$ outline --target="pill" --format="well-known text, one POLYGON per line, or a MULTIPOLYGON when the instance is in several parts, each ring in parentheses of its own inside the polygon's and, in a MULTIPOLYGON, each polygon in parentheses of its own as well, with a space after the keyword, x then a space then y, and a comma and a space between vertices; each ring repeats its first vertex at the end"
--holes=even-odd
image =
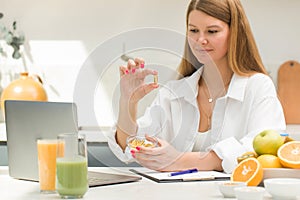
POLYGON ((158 75, 154 75, 154 83, 157 84, 158 84, 158 75))

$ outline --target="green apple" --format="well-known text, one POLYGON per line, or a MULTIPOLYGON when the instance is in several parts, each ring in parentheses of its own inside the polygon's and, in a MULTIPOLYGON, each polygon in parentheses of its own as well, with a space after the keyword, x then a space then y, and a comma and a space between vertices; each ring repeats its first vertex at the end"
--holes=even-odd
POLYGON ((253 147, 255 151, 258 155, 267 154, 271 154, 277 156, 277 151, 279 147, 283 144, 284 144, 284 139, 277 130, 265 130, 256 135, 253 141, 253 147))

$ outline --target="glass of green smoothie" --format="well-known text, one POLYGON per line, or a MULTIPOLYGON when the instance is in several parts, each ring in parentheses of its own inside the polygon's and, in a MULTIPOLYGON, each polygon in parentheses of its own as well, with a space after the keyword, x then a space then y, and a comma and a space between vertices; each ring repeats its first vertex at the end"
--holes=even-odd
POLYGON ((88 171, 87 160, 87 146, 85 136, 81 134, 69 133, 59 134, 58 137, 57 151, 56 170, 56 189, 61 198, 68 199, 78 198, 82 198, 88 189, 88 176, 87 169, 88 171))

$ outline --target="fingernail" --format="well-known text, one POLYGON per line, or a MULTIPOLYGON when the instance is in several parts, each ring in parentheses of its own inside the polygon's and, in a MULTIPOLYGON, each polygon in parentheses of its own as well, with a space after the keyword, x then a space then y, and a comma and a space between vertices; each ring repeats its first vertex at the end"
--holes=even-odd
POLYGON ((135 148, 139 151, 141 148, 138 146, 135 148))
POLYGON ((135 154, 132 154, 132 157, 135 158, 136 158, 135 154))
POLYGON ((130 72, 127 70, 125 70, 125 74, 128 74, 130 72))
POLYGON ((134 68, 131 70, 133 74, 134 72, 135 74, 136 69, 134 68))
POLYGON ((144 63, 141 63, 140 67, 143 68, 144 68, 144 63))
POLYGON ((133 150, 130 151, 131 154, 135 154, 135 151, 133 150))

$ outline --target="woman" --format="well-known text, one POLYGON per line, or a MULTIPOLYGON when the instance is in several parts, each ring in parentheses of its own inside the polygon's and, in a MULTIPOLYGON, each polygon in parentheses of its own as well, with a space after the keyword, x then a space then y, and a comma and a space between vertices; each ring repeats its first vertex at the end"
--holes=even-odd
POLYGON ((169 83, 161 89, 152 105, 148 108, 144 116, 137 121, 136 116, 138 102, 147 94, 159 86, 155 84, 144 84, 144 78, 149 75, 157 75, 155 71, 148 69, 144 69, 144 61, 140 59, 130 60, 126 66, 120 66, 121 80, 121 94, 119 108, 119 115, 116 133, 111 138, 109 142, 110 147, 117 156, 125 162, 134 159, 143 166, 160 171, 176 171, 194 168, 201 170, 217 170, 231 173, 237 164, 236 157, 247 151, 253 151, 252 144, 253 138, 261 131, 267 129, 285 130, 285 121, 283 111, 275 90, 272 80, 268 77, 262 62, 242 6, 239 0, 191 0, 187 12, 187 38, 184 56, 178 70, 184 78, 169 83), (155 148, 139 147, 131 151, 126 148, 126 138, 130 135, 137 135, 149 134, 158 137, 159 146, 155 148))

